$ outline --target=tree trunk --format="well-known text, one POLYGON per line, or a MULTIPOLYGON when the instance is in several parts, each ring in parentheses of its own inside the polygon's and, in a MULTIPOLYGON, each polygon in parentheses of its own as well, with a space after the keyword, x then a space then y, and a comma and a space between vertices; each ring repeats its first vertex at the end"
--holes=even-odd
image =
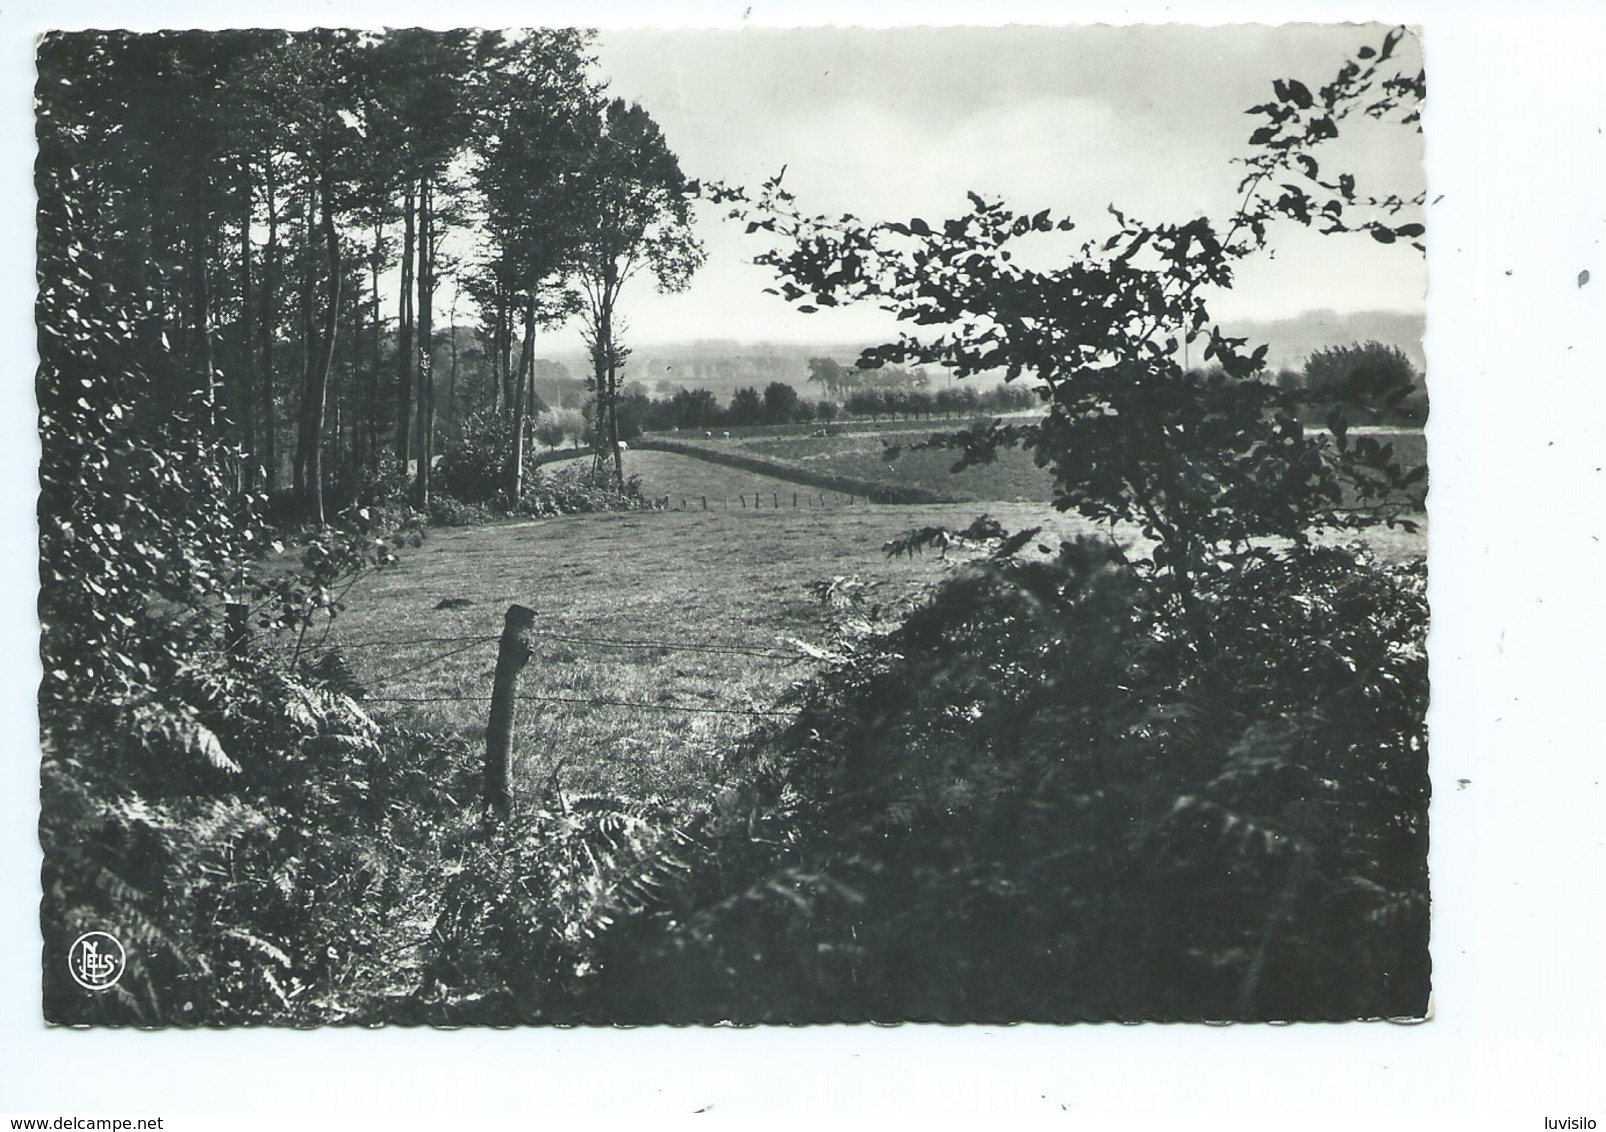
POLYGON ((415 200, 410 183, 404 199, 404 239, 401 266, 401 292, 399 302, 397 397, 396 408, 397 429, 395 451, 403 475, 412 450, 410 434, 411 400, 415 365, 413 307, 415 233, 415 200))
MULTIPOLYGON (((351 376, 347 415, 350 421, 351 449, 348 467, 354 472, 369 466, 368 453, 377 442, 370 409, 373 403, 378 374, 368 373, 362 362, 362 352, 360 272, 354 272, 355 291, 347 317, 348 327, 348 343, 346 367, 351 376)), ((354 497, 347 502, 355 502, 354 497)))
POLYGON ((451 357, 448 384, 448 395, 445 419, 452 435, 457 435, 456 430, 457 419, 456 392, 459 359, 458 354, 457 329, 456 323, 459 293, 454 283, 454 298, 449 314, 449 326, 448 330, 451 349, 451 357))
POLYGON ((419 461, 415 486, 415 504, 421 509, 428 509, 429 503, 434 424, 433 340, 434 242, 433 192, 431 183, 425 178, 419 188, 419 285, 418 308, 417 428, 419 461))
POLYGON ((514 382, 512 432, 508 476, 510 509, 517 509, 522 493, 523 447, 526 406, 525 390, 529 383, 526 377, 527 369, 533 371, 535 300, 531 297, 525 309, 525 331, 518 376, 514 382))
POLYGON ((480 339, 485 345, 485 359, 489 366, 491 409, 493 413, 500 416, 508 413, 509 409, 505 402, 501 364, 501 334, 498 313, 492 312, 490 319, 490 333, 488 339, 482 330, 480 339))
POLYGON ((516 397, 515 376, 512 359, 513 323, 512 298, 504 291, 499 294, 497 319, 498 337, 497 350, 501 365, 501 398, 503 412, 509 415, 513 414, 516 397))
POLYGON ((193 282, 193 320, 194 346, 203 374, 202 389, 206 411, 209 439, 217 436, 218 414, 218 398, 214 343, 211 328, 211 295, 208 259, 209 215, 198 187, 191 239, 193 282))
POLYGON ((606 366, 607 400, 607 439, 614 467, 616 487, 623 488, 622 455, 619 445, 617 410, 619 400, 616 350, 613 339, 611 322, 613 281, 608 277, 609 299, 602 312, 602 334, 599 340, 605 343, 604 361, 606 366))
POLYGON ((277 325, 276 292, 276 274, 278 255, 278 216, 276 204, 276 179, 271 153, 265 156, 265 183, 268 217, 267 241, 264 253, 262 292, 261 342, 262 398, 264 429, 262 449, 266 489, 271 495, 279 487, 276 428, 274 353, 277 325))
POLYGON ((256 365, 251 230, 254 207, 249 163, 241 163, 244 182, 244 208, 240 223, 241 297, 239 332, 241 363, 238 377, 234 384, 239 396, 238 445, 235 491, 253 490, 257 483, 256 460, 256 414, 255 409, 256 365))
POLYGON ((302 274, 300 298, 301 344, 301 386, 298 413, 297 441, 293 470, 293 486, 298 499, 306 500, 309 492, 307 473, 309 458, 312 389, 314 384, 316 333, 314 323, 314 290, 316 275, 313 247, 314 201, 310 185, 303 195, 302 274))
POLYGON ((375 215, 374 244, 371 260, 372 294, 372 377, 371 400, 367 408, 370 433, 372 442, 368 454, 370 471, 378 472, 380 425, 382 402, 380 394, 382 367, 382 331, 379 278, 383 265, 383 217, 375 215))
POLYGON ((313 385, 309 392, 308 430, 310 439, 307 471, 312 493, 314 519, 320 527, 325 525, 321 453, 326 396, 338 327, 341 286, 341 268, 337 233, 335 228, 329 190, 329 171, 326 163, 321 173, 322 228, 329 281, 328 306, 325 325, 320 338, 320 353, 313 371, 313 385))

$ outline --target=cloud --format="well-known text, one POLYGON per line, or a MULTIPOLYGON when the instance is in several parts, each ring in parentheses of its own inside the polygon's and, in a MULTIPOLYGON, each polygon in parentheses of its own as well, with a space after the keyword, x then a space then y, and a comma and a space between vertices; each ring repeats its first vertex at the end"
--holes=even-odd
MULTIPOLYGON (((1237 204, 1240 172, 1231 159, 1243 152, 1250 126, 1243 109, 1266 96, 1275 76, 1329 74, 1346 52, 1376 36, 1358 27, 1300 25, 1292 28, 1236 27, 817 29, 604 33, 599 43, 600 66, 619 95, 640 101, 657 119, 690 175, 753 185, 787 166, 786 184, 806 211, 874 219, 938 218, 964 211, 972 189, 1024 210, 1051 207, 1093 237, 1109 230, 1108 203, 1149 221, 1228 216, 1237 204)), ((761 290, 774 279, 748 262, 761 246, 705 208, 699 227, 710 259, 686 295, 660 298, 641 286, 626 297, 636 339, 728 336, 791 339, 885 333, 886 319, 872 311, 799 316, 761 290)), ((1325 239, 1289 228, 1276 233, 1277 254, 1243 265, 1238 289, 1218 301, 1223 317, 1276 318, 1313 306, 1341 309, 1420 307, 1424 281, 1421 259, 1355 239, 1325 239)), ((1372 131, 1367 145, 1333 151, 1334 166, 1352 169, 1363 182, 1415 193, 1421 186, 1421 136, 1397 128, 1372 131)))

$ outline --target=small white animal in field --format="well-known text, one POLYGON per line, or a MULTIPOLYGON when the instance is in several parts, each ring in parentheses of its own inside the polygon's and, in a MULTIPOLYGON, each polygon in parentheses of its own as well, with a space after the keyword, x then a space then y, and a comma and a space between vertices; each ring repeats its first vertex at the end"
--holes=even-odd
POLYGON ((617 446, 620 452, 625 452, 629 450, 629 446, 627 442, 620 440, 622 441, 617 442, 617 446))
POLYGON ((705 431, 705 439, 711 439, 713 435, 711 431, 705 431))
POLYGON ((730 439, 731 435, 730 431, 724 431, 722 434, 723 439, 730 439))

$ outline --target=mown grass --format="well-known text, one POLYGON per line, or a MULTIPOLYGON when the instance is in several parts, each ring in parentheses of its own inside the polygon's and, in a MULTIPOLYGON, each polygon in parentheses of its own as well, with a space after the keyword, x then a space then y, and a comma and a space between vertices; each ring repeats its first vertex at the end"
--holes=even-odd
POLYGON ((829 436, 768 434, 709 439, 682 434, 676 437, 680 443, 759 457, 777 465, 893 486, 920 487, 961 500, 1051 501, 1052 491, 1048 473, 1034 465, 1031 453, 1005 449, 994 463, 955 474, 950 471, 958 455, 947 451, 912 451, 911 447, 928 439, 933 432, 954 430, 965 426, 965 421, 918 423, 902 422, 856 422, 829 436))
MULTIPOLYGON (((640 476, 644 493, 653 498, 666 499, 670 509, 696 511, 706 510, 774 510, 778 504, 781 509, 806 511, 851 505, 848 494, 826 491, 773 477, 672 453, 634 450, 625 457, 626 474, 640 476)), ((861 497, 853 497, 853 504, 863 504, 861 497)))
MULTIPOLYGON (((577 516, 432 532, 422 547, 404 552, 401 564, 360 581, 323 644, 339 649, 370 690, 373 707, 424 728, 459 733, 476 746, 483 743, 499 634, 507 606, 517 602, 538 611, 535 655, 523 674, 514 738, 516 782, 527 796, 545 787, 700 800, 718 791, 724 758, 756 727, 785 721, 771 712, 786 689, 812 674, 820 664, 788 640, 826 644, 832 635, 830 615, 809 587, 840 575, 863 579, 871 602, 893 609, 917 597, 964 556, 888 560, 882 548, 888 540, 921 526, 963 527, 985 511, 1011 529, 1042 525, 1045 540, 1109 531, 1039 503, 1001 502, 898 506, 805 502, 806 489, 683 455, 632 451, 626 471, 641 475, 647 495, 672 495, 671 510, 577 516), (736 495, 757 492, 762 507, 737 507, 736 495), (690 510, 678 510, 680 497, 699 500, 690 510)), ((1368 542, 1384 561, 1402 561, 1424 553, 1424 536, 1379 530, 1368 542)))
MULTIPOLYGON (((952 472, 958 453, 938 449, 914 450, 935 432, 953 431, 965 426, 965 421, 854 423, 834 435, 752 435, 710 439, 682 434, 675 438, 681 443, 717 451, 738 452, 773 462, 780 468, 794 468, 895 486, 919 488, 940 492, 957 499, 979 501, 1052 502, 1054 495, 1050 473, 1036 465, 1033 452, 1013 448, 1000 450, 993 463, 952 472)), ((1426 441, 1420 429, 1353 429, 1351 436, 1375 435, 1382 443, 1393 446, 1395 456, 1406 469, 1427 464, 1426 441)))
MULTIPOLYGON (((524 696, 641 705, 521 701, 515 719, 515 775, 525 793, 550 785, 572 792, 609 790, 640 796, 706 798, 719 786, 723 757, 753 728, 780 718, 746 712, 773 710, 785 689, 810 675, 819 664, 784 638, 824 644, 832 633, 827 612, 809 585, 841 575, 863 578, 871 601, 891 608, 916 596, 957 559, 887 560, 882 544, 917 525, 967 525, 979 511, 973 504, 897 507, 865 505, 778 511, 764 510, 660 511, 580 516, 433 532, 421 548, 406 552, 399 566, 367 577, 353 589, 324 646, 338 648, 369 688, 374 707, 425 728, 459 733, 476 745, 483 742, 499 633, 507 606, 522 603, 538 611, 537 649, 520 683, 524 696), (626 647, 596 643, 598 637, 642 643, 626 647), (467 600, 470 605, 438 609, 442 603, 467 600)), ((680 475, 736 473, 684 457, 632 453, 633 471, 684 461, 680 475)), ((1038 509, 1007 505, 988 509, 1005 524, 1034 525, 1045 518, 1038 509)), ((1077 518, 1049 515, 1057 531, 1088 530, 1077 518)))

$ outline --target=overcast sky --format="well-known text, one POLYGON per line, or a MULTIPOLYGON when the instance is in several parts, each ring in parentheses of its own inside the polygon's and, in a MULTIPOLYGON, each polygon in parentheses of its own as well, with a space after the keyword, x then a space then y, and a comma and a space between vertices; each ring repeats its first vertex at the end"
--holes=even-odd
MULTIPOLYGON (((754 185, 786 164, 786 183, 806 210, 879 219, 952 216, 967 209, 966 190, 1000 197, 1018 209, 1054 208, 1096 233, 1110 225, 1106 204, 1155 221, 1231 214, 1239 172, 1232 164, 1256 122, 1242 111, 1269 96, 1272 77, 1303 77, 1314 90, 1356 47, 1381 39, 1382 27, 1302 24, 1280 28, 1143 26, 858 29, 616 30, 600 33, 598 68, 616 94, 642 104, 659 123, 689 176, 754 185)), ((640 281, 624 297, 629 340, 640 343, 714 337, 802 341, 852 339, 886 333, 886 317, 856 308, 800 316, 763 291, 774 279, 749 261, 761 245, 705 205, 697 225, 710 257, 686 294, 664 298, 640 281)), ((1275 254, 1243 268, 1237 290, 1215 301, 1222 319, 1270 319, 1314 308, 1421 310, 1426 277, 1419 255, 1361 238, 1323 238, 1287 227, 1275 235, 1275 254)), ((1421 135, 1395 127, 1364 130, 1366 144, 1346 154, 1346 167, 1406 196, 1422 187, 1421 135)))

